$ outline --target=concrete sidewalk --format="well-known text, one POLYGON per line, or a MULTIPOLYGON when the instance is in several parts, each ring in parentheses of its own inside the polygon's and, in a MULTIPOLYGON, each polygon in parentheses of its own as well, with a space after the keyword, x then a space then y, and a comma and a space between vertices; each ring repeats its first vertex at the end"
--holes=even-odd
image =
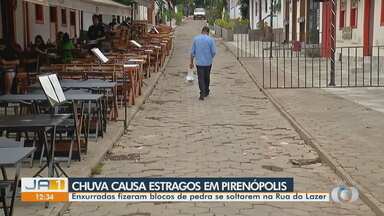
MULTIPOLYGON (((320 89, 316 88, 308 89, 287 89, 266 89, 265 91, 276 99, 283 109, 293 117, 318 143, 334 160, 339 168, 345 171, 358 184, 378 203, 379 207, 383 209, 384 199, 384 149, 383 145, 384 135, 383 131, 384 127, 384 103, 382 97, 384 94, 384 88, 358 88, 344 89, 336 88, 320 89)), ((262 77, 261 61, 257 59, 239 59, 252 75, 259 78, 262 77)), ((227 44, 232 53, 236 54, 236 48, 227 44)), ((257 81, 260 85, 263 81, 258 79, 257 81)))

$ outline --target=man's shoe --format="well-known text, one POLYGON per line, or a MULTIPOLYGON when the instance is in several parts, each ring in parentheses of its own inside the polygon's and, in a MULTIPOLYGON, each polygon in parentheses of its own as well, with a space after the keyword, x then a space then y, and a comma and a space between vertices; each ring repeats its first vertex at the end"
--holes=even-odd
POLYGON ((204 98, 205 97, 201 96, 200 95, 199 100, 204 100, 204 98))

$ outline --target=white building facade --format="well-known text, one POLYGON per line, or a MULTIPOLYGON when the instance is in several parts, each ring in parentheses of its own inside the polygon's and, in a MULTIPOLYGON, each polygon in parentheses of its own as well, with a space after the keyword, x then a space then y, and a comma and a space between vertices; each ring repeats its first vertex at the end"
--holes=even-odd
POLYGON ((338 47, 355 46, 364 47, 358 52, 363 52, 365 56, 368 56, 375 52, 375 46, 384 46, 384 0, 337 0, 337 7, 336 30, 336 41, 338 47))
MULTIPOLYGON (((130 6, 123 5, 110 0, 22 0, 13 0, 14 12, 14 16, 9 19, 13 24, 13 29, 14 35, 12 36, 14 41, 23 47, 27 47, 29 43, 33 43, 36 36, 41 35, 45 41, 55 42, 58 31, 59 32, 69 33, 71 38, 78 38, 82 31, 87 31, 89 26, 92 25, 92 17, 94 14, 101 15, 103 22, 107 24, 111 22, 115 17, 121 20, 132 15, 132 10, 130 6)), ((136 20, 147 20, 148 16, 148 11, 145 4, 138 4, 133 13, 136 20)), ((0 38, 4 37, 3 33, 4 29, 3 22, 4 17, 1 15, 0 26, 0 38)))
POLYGON ((230 19, 234 19, 241 18, 241 14, 240 9, 239 0, 229 0, 229 13, 230 19))

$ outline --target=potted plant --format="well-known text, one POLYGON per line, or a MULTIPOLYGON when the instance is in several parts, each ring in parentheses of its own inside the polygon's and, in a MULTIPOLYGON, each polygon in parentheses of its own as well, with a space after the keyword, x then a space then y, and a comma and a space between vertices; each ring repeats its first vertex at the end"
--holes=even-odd
POLYGON ((244 34, 248 33, 249 27, 249 21, 250 20, 246 19, 239 18, 234 21, 235 25, 234 28, 234 32, 240 34, 244 34))
POLYGON ((215 23, 215 28, 216 36, 221 37, 225 40, 228 41, 233 41, 233 33, 234 23, 229 20, 223 19, 217 19, 215 23))
POLYGON ((214 23, 214 29, 216 38, 217 37, 222 37, 222 29, 220 24, 221 20, 220 22, 221 19, 216 19, 214 23))

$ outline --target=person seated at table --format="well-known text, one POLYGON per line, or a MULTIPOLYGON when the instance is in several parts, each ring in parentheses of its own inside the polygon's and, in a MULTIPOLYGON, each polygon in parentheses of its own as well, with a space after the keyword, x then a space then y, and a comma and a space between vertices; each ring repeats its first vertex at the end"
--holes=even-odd
POLYGON ((41 55, 47 54, 47 47, 41 35, 37 35, 35 38, 34 45, 33 44, 33 49, 36 53, 43 54, 41 55))
POLYGON ((124 19, 120 24, 121 27, 127 27, 129 25, 128 22, 128 18, 126 19, 124 19))
POLYGON ((35 38, 34 44, 32 46, 32 52, 33 56, 37 57, 39 60, 39 64, 40 66, 46 63, 47 57, 47 47, 41 35, 37 35, 35 38))
POLYGON ((109 23, 110 28, 114 29, 115 27, 116 25, 117 27, 118 22, 117 24, 117 19, 115 18, 114 17, 111 23, 109 23))
POLYGON ((20 64, 19 57, 19 53, 15 47, 9 43, 3 44, 5 43, 3 43, 0 48, 1 48, 0 53, 0 71, 3 75, 3 88, 4 94, 9 94, 11 93, 18 66, 20 64))
POLYGON ((68 33, 64 33, 61 45, 60 45, 62 50, 61 51, 62 62, 65 63, 69 63, 73 60, 73 56, 72 52, 75 47, 71 39, 70 38, 68 33))
POLYGON ((63 43, 63 39, 64 33, 60 31, 59 31, 56 36, 56 41, 55 45, 56 43, 56 48, 58 53, 61 53, 62 49, 62 47, 61 47, 63 43))
POLYGON ((93 25, 90 26, 88 30, 88 39, 89 39, 88 43, 90 46, 90 48, 99 47, 101 43, 105 38, 105 31, 103 26, 101 22, 100 21, 100 17, 97 15, 93 15, 92 17, 93 25))

